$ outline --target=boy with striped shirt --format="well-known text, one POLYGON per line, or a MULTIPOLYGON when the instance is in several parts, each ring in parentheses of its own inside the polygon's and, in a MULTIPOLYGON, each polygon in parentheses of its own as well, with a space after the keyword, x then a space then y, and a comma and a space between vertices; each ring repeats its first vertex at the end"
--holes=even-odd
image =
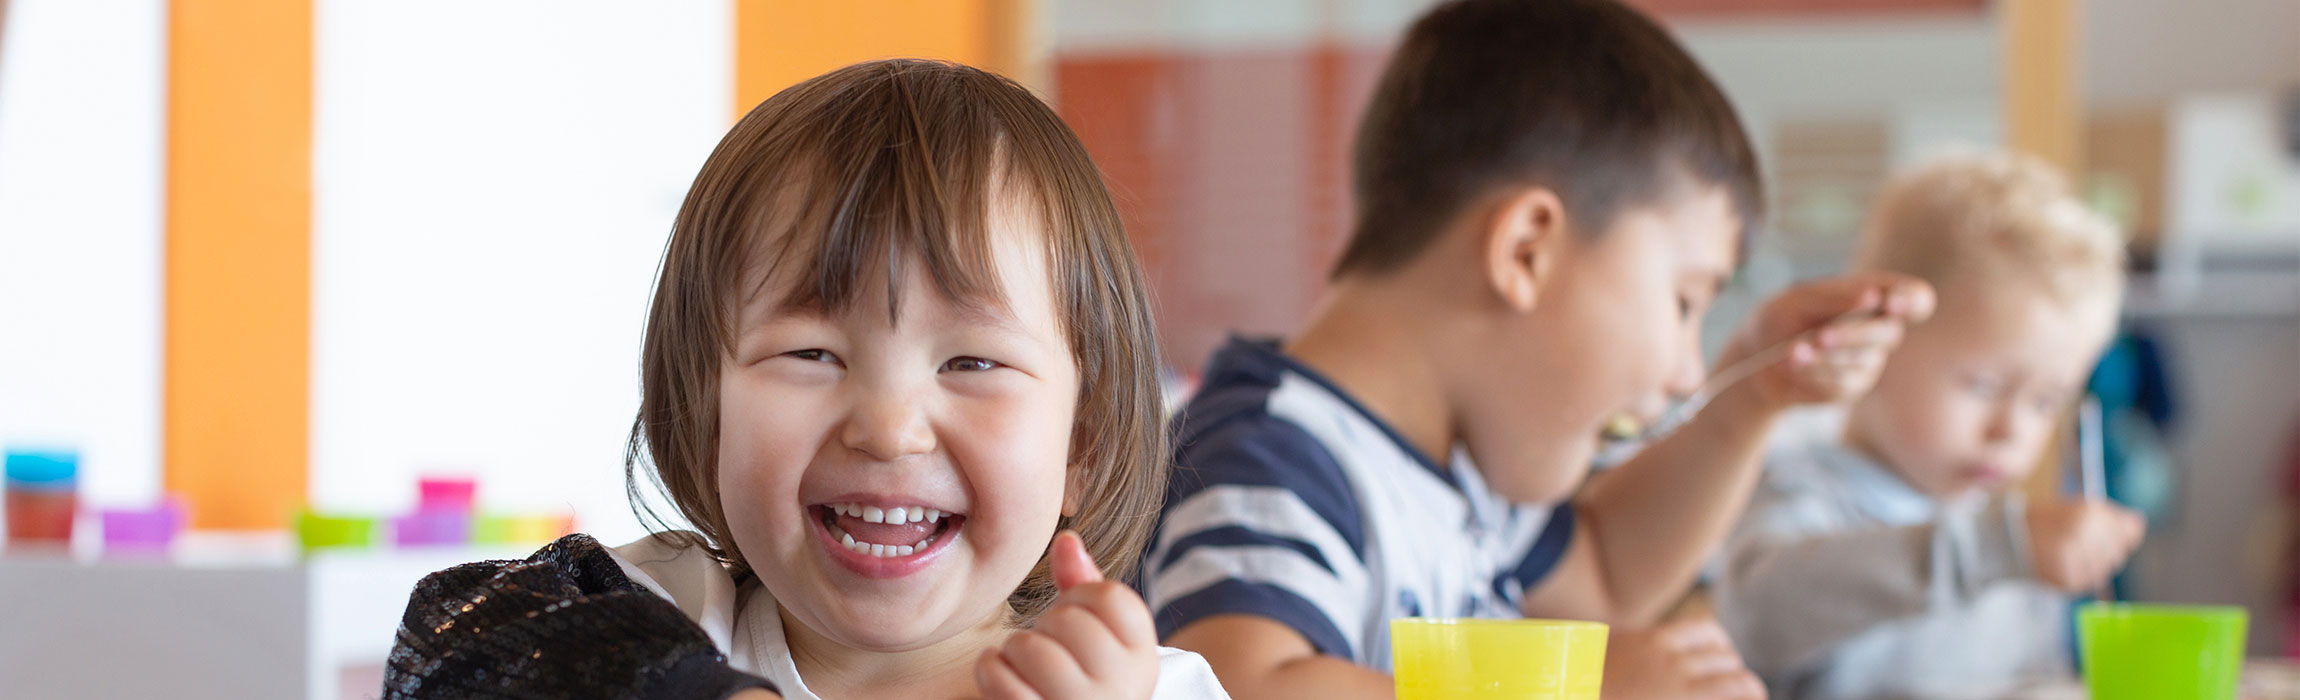
POLYGON ((1930 312, 1930 290, 1905 276, 1878 274, 1812 283, 1771 300, 1720 359, 1730 363, 1787 342, 1786 360, 1726 389, 1688 424, 1574 496, 1607 419, 1665 394, 1689 395, 1704 377, 1697 346, 1699 318, 1733 271, 1761 203, 1755 158, 1729 104, 1691 58, 1651 21, 1610 0, 1468 0, 1440 5, 1417 22, 1391 60, 1358 133, 1353 161, 1357 224, 1320 307, 1298 335, 1282 343, 1235 340, 1215 354, 1176 428, 1177 466, 1141 582, 1165 644, 1202 653, 1235 698, 1388 698, 1392 691, 1386 621, 1399 616, 1562 617, 1613 622, 1608 696, 1762 697, 1719 628, 1707 621, 1648 630, 1689 587, 1704 558, 1733 522, 1757 477, 1757 457, 1772 419, 1793 404, 1834 400, 1866 387, 1904 323, 1930 312), (1869 319, 1833 325, 1828 320, 1862 310, 1869 319))

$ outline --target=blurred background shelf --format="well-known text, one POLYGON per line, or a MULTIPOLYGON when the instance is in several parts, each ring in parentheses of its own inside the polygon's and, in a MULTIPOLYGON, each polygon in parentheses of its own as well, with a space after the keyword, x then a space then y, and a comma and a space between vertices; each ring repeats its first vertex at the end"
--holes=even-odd
POLYGON ((297 562, 283 540, 278 547, 247 546, 242 542, 214 549, 195 541, 178 546, 189 554, 172 561, 123 559, 84 561, 65 556, 0 555, 0 600, 8 601, 0 634, 0 671, 10 698, 165 697, 353 699, 374 696, 408 595, 422 576, 466 561, 527 556, 529 548, 507 547, 323 552, 297 562))

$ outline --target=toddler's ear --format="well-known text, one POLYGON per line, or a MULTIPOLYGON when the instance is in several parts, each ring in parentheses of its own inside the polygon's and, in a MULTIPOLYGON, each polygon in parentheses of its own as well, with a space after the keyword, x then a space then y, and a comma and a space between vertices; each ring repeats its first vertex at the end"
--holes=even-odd
POLYGON ((1476 232, 1482 239, 1479 247, 1486 279, 1491 289, 1510 309, 1520 312, 1529 311, 1537 304, 1557 255, 1556 248, 1566 232, 1565 212, 1561 199, 1551 190, 1544 188, 1526 188, 1512 193, 1490 211, 1476 232))

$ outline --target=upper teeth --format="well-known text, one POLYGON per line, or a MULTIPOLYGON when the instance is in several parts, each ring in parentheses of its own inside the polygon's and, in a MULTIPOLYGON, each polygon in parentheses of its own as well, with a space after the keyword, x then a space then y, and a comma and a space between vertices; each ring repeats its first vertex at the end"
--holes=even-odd
POLYGON ((914 522, 938 523, 945 513, 936 509, 920 507, 901 507, 883 508, 851 503, 830 505, 835 514, 854 517, 870 523, 902 524, 914 522))

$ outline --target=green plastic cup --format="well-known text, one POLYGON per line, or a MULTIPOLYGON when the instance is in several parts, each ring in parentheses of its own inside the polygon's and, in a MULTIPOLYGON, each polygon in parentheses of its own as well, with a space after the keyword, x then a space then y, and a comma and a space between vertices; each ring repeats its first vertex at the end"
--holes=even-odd
POLYGON ((2087 689, 2093 700, 2228 700, 2236 697, 2240 669, 2244 658, 2247 616, 2243 608, 2227 606, 2193 606, 2105 603, 2083 605, 2078 614, 2079 635, 2087 689))
POLYGON ((326 549, 363 549, 374 545, 378 519, 372 517, 333 515, 305 511, 298 514, 296 528, 300 549, 306 553, 326 549))
POLYGON ((1398 618, 1390 621, 1396 696, 1400 700, 1598 700, 1608 627, 1596 622, 1523 619, 1398 618))

